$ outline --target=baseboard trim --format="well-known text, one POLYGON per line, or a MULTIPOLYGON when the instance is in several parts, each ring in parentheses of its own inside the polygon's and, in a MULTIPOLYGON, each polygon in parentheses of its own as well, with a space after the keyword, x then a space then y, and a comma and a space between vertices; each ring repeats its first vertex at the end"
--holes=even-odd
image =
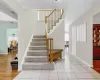
POLYGON ((89 67, 93 67, 93 65, 88 64, 88 63, 75 55, 74 55, 71 53, 69 53, 73 56, 74 56, 79 60, 89 67))
POLYGON ((8 53, 0 53, 0 55, 8 55, 8 53))
POLYGON ((18 63, 18 71, 22 71, 22 65, 19 65, 18 63))

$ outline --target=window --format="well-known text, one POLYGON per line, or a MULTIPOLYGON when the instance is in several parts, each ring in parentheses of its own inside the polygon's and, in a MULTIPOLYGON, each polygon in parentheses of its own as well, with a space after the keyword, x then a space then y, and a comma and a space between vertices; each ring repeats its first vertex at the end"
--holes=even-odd
POLYGON ((77 27, 77 41, 86 42, 86 30, 87 26, 85 22, 84 24, 82 24, 78 26, 77 27))

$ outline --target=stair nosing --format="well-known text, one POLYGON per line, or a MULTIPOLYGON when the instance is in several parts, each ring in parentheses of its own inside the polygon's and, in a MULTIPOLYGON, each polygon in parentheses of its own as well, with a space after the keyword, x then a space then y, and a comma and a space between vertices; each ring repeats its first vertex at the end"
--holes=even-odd
POLYGON ((52 64, 54 63, 44 62, 39 63, 38 61, 38 63, 32 62, 25 62, 22 64, 27 65, 35 65, 33 64, 37 65, 46 64, 52 64))
POLYGON ((26 56, 26 58, 48 58, 48 56, 26 56))
POLYGON ((28 50, 28 52, 47 52, 47 50, 28 50))

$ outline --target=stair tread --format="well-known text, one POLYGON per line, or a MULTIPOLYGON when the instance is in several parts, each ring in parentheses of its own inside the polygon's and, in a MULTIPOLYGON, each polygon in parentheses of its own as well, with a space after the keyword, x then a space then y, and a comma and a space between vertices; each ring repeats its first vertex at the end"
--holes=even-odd
POLYGON ((54 64, 52 63, 46 62, 36 63, 32 62, 34 63, 30 62, 25 62, 22 64, 27 65, 38 65, 49 64, 54 64))
POLYGON ((48 56, 26 56, 26 58, 48 58, 48 56))
POLYGON ((33 38, 33 40, 36 39, 40 40, 43 39, 47 39, 45 38, 33 38))
POLYGON ((46 41, 31 41, 31 43, 46 43, 46 41))
POLYGON ((29 46, 32 47, 47 47, 45 46, 29 46))
POLYGON ((46 40, 35 40, 37 39, 33 40, 30 42, 35 42, 42 43, 46 43, 46 40))
POLYGON ((33 35, 36 36, 47 36, 45 35, 33 35))
POLYGON ((31 44, 39 44, 46 45, 46 42, 31 42, 31 44))
POLYGON ((46 43, 46 40, 32 40, 34 41, 30 41, 33 43, 46 43))
POLYGON ((27 52, 47 52, 47 50, 30 50, 27 52))
POLYGON ((33 38, 46 38, 46 36, 44 35, 34 35, 33 38))

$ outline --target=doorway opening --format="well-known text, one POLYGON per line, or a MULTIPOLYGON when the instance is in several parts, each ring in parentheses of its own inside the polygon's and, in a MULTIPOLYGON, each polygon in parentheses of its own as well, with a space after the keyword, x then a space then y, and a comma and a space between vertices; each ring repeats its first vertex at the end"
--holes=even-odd
POLYGON ((0 8, 0 77, 1 75, 0 80, 9 80, 7 79, 13 80, 13 79, 18 73, 17 68, 18 70, 18 61, 17 52, 10 53, 10 50, 8 49, 14 50, 17 44, 18 47, 18 44, 15 37, 17 37, 17 34, 16 36, 17 30, 16 32, 16 34, 14 30, 17 29, 18 29, 17 20, 18 16, 17 15, 9 6, 2 2, 1 1, 0 6, 1 4, 3 8, 0 8), (9 47, 12 46, 14 47, 9 47))
POLYGON ((67 24, 65 24, 65 35, 64 33, 65 37, 65 52, 68 53, 69 51, 69 25, 67 24))
POLYGON ((7 41, 8 47, 8 51, 9 55, 11 53, 18 53, 18 33, 17 28, 15 29, 7 29, 7 41))

